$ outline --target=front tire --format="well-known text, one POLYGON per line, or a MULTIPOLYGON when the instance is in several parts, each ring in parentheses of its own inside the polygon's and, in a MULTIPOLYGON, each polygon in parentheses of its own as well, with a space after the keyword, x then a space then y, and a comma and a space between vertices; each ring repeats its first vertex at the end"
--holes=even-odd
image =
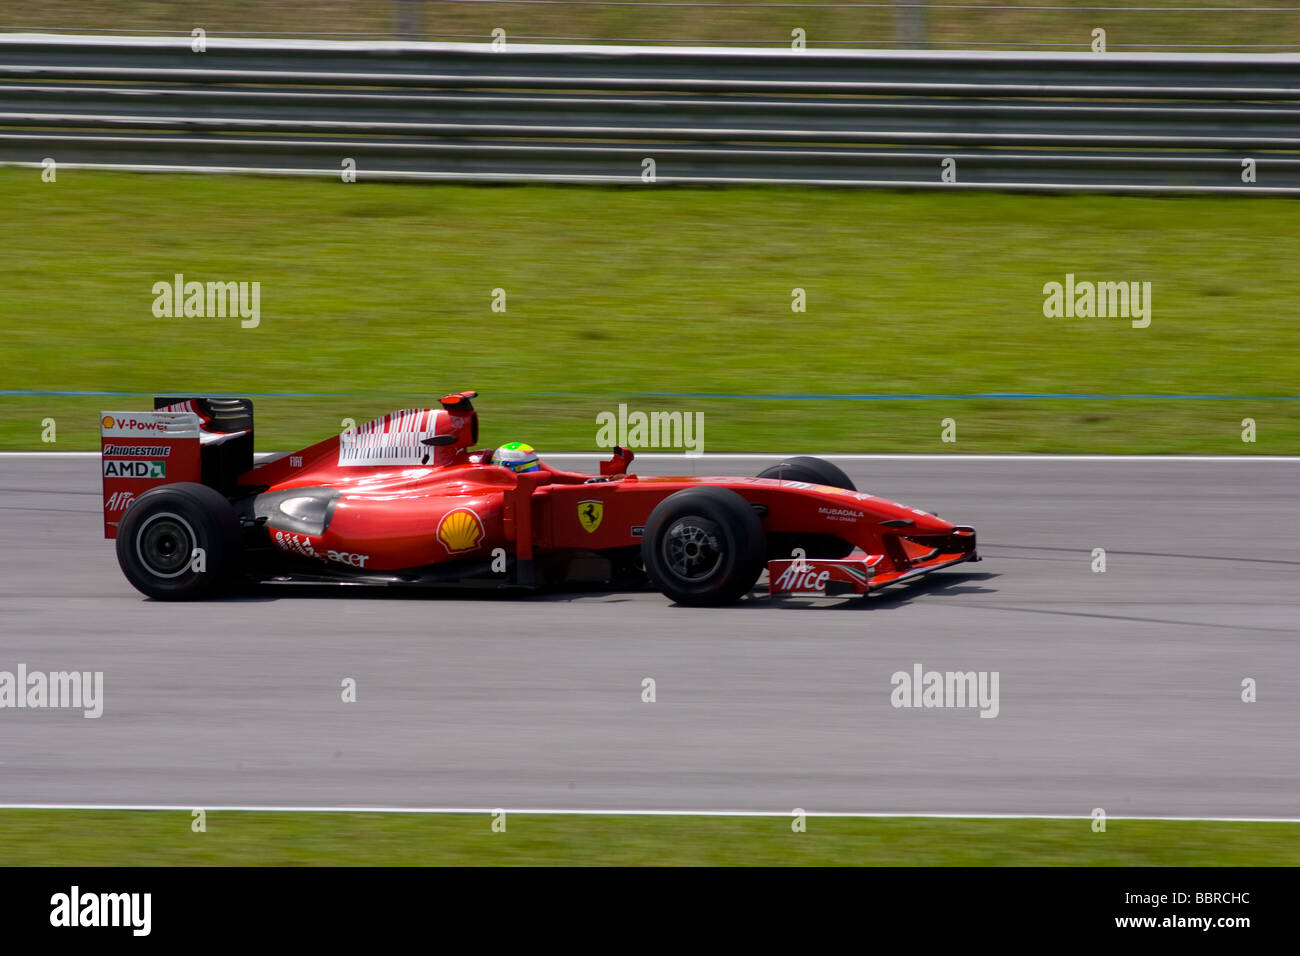
MULTIPOLYGON (((846 473, 830 462, 811 456, 795 456, 764 470, 756 477, 763 478, 798 481, 856 491, 855 485, 846 473)), ((770 558, 790 558, 798 548, 804 551, 804 557, 842 559, 853 551, 854 545, 836 536, 823 534, 774 533, 768 536, 768 553, 770 558)))
POLYGON ((811 456, 796 456, 787 459, 760 472, 757 477, 799 481, 856 491, 855 485, 846 473, 836 465, 823 459, 811 456))
POLYGON ((229 584, 239 559, 241 528, 232 504, 222 495, 210 487, 195 483, 178 483, 150 489, 138 498, 126 512, 119 527, 115 546, 119 564, 128 581, 145 595, 160 600, 192 600, 218 593, 229 584))
POLYGON ((765 566, 765 537, 758 514, 741 495, 728 489, 706 487, 683 490, 670 495, 651 512, 642 540, 642 557, 649 578, 667 597, 680 604, 690 606, 716 606, 734 603, 751 590, 765 566))

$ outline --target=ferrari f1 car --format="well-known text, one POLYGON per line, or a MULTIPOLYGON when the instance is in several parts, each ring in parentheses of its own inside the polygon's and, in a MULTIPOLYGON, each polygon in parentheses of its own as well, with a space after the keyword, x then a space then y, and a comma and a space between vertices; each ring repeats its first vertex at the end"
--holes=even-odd
POLYGON ((650 583, 680 605, 725 605, 750 594, 765 569, 771 594, 857 595, 963 562, 978 560, 975 530, 857 490, 842 470, 819 458, 792 457, 752 477, 639 477, 627 472, 634 453, 618 447, 595 475, 560 470, 545 463, 523 473, 492 463, 492 450, 476 450, 479 428, 472 390, 442 397, 438 407, 397 411, 292 453, 254 464, 252 402, 236 398, 157 398, 152 412, 105 412, 101 422, 105 537, 115 538, 118 561, 129 582, 149 597, 166 600, 201 598, 248 580, 386 585, 482 584, 529 589, 587 580, 619 587, 650 583))

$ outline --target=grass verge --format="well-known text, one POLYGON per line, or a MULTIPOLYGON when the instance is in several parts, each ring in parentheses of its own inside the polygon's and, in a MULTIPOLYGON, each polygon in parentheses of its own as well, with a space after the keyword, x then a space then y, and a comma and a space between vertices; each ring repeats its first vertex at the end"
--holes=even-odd
POLYGON ((781 817, 690 817, 508 815, 505 833, 493 832, 489 814, 443 814, 210 812, 206 817, 206 832, 193 832, 190 812, 164 811, 0 810, 0 866, 201 865, 640 865, 1213 866, 1300 865, 1300 824, 1109 820, 1106 833, 1092 833, 1090 821, 1033 819, 810 818, 805 833, 792 833, 791 820, 781 817))
MULTIPOLYGON (((406 3, 341 0, 117 0, 109 6, 98 0, 44 0, 36 7, 18 0, 0 0, 0 23, 10 27, 76 30, 150 30, 185 36, 195 25, 205 27, 211 36, 266 30, 291 35, 366 33, 388 38, 400 35, 402 25, 425 38, 489 40, 494 27, 505 30, 512 43, 542 38, 557 42, 579 39, 790 46, 792 28, 803 28, 809 48, 905 45, 900 12, 887 5, 851 7, 812 3, 701 5, 582 5, 439 2, 406 3)), ((1003 0, 987 6, 955 4, 912 12, 930 44, 998 48, 1024 46, 1089 50, 1093 28, 1106 28, 1110 49, 1236 44, 1295 44, 1300 33, 1300 18, 1268 7, 1190 9, 1181 0, 1149 0, 1126 11, 1119 5, 1055 9, 1039 0, 1003 0)))
POLYGON ((297 448, 355 421, 471 386, 480 390, 485 444, 522 438, 545 450, 594 448, 597 414, 625 401, 634 409, 704 412, 706 452, 809 448, 821 451, 1300 453, 1300 325, 1294 322, 1295 204, 1289 200, 877 192, 767 187, 722 189, 354 184, 302 180, 60 171, 57 183, 41 183, 38 169, 0 169, 6 261, 3 283, 0 449, 96 448, 98 411, 148 408, 151 394, 249 394, 257 399, 260 448, 297 448), (179 273, 191 280, 260 282, 260 323, 245 330, 235 318, 155 318, 153 285, 179 273), (1152 321, 1046 318, 1043 287, 1069 273, 1082 280, 1151 282, 1152 321), (996 393, 1089 395, 1095 398, 986 397, 996 393), (1241 441, 1244 418, 1256 420, 1257 442, 1241 441), (942 421, 955 420, 956 443, 941 441, 942 421), (796 288, 805 292, 806 312, 791 311, 796 288), (505 312, 492 310, 497 289, 504 291, 505 312))

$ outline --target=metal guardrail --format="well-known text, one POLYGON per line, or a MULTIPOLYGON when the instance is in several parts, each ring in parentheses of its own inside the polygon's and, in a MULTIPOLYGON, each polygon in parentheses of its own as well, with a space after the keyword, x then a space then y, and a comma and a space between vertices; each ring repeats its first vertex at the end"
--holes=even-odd
POLYGON ((650 158, 656 183, 797 183, 917 187, 1300 193, 1300 54, 1075 54, 701 49, 454 44, 207 39, 205 52, 194 52, 190 38, 0 36, 0 163, 38 165, 48 157, 65 166, 340 175, 345 160, 354 161, 357 179, 436 179, 644 183, 650 158), (1254 163, 1254 182, 1243 181, 1244 159, 1254 163))

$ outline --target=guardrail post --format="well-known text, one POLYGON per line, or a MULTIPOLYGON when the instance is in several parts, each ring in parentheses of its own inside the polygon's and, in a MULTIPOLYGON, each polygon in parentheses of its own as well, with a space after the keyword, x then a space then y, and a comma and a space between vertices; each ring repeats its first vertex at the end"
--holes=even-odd
POLYGON ((897 6, 896 13, 896 40, 901 47, 919 49, 928 47, 926 35, 926 12, 924 8, 924 0, 894 0, 897 6))
POLYGON ((394 32, 396 37, 400 39, 413 39, 419 36, 421 28, 421 0, 394 0, 394 32))

